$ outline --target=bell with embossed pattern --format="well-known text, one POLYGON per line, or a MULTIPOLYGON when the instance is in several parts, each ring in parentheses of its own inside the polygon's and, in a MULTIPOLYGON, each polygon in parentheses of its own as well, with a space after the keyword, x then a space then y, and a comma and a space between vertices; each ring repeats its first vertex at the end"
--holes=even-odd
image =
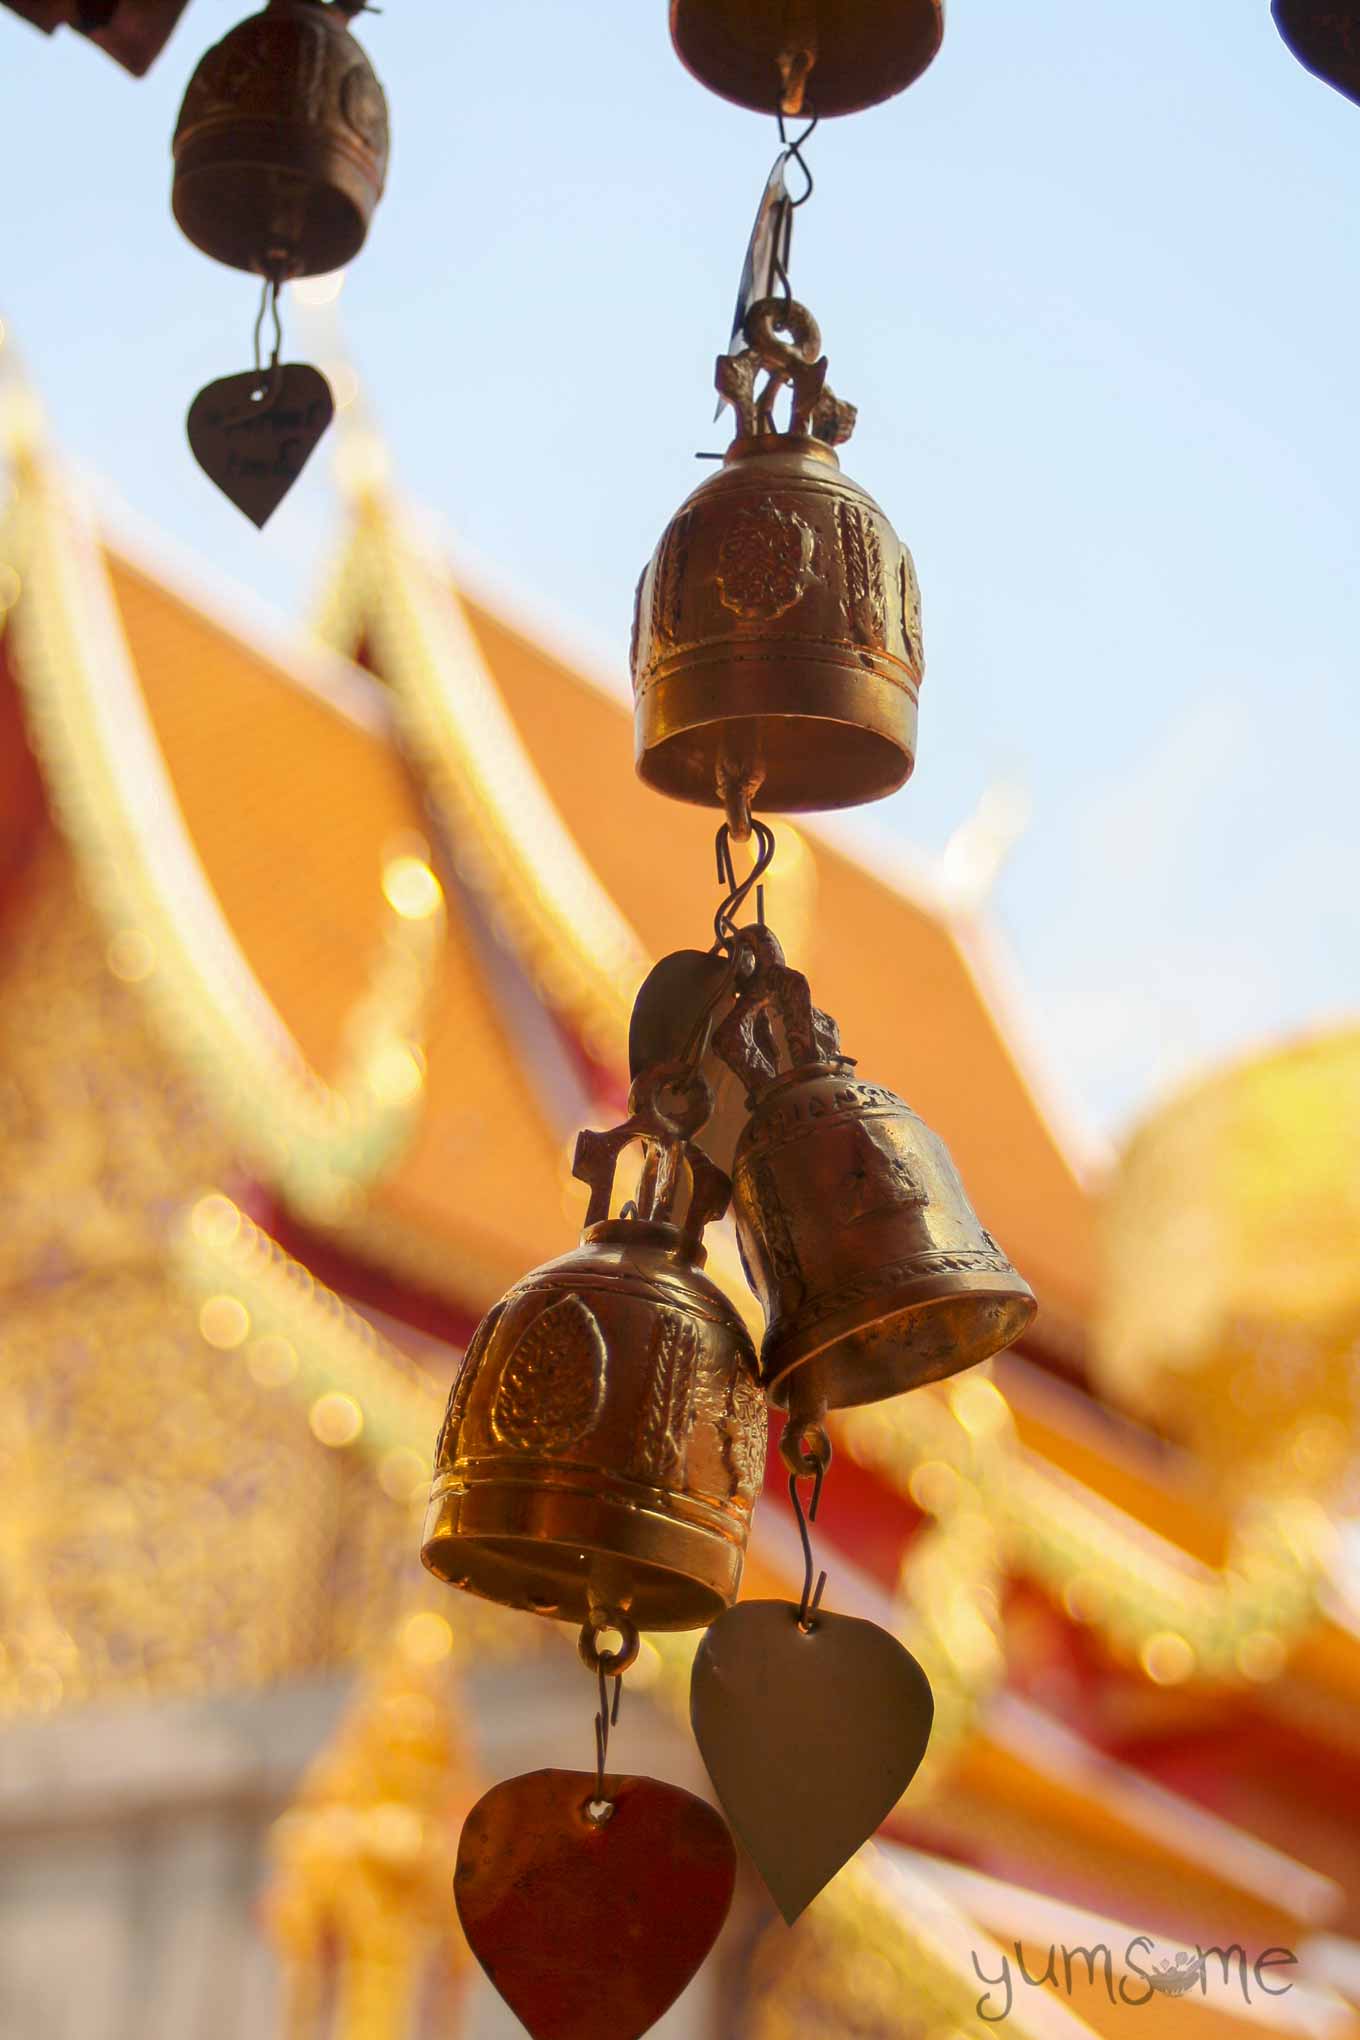
POLYGON ((718 358, 718 392, 735 410, 739 427, 718 471, 695 490, 664 532, 638 587, 632 654, 637 772, 647 783, 677 799, 724 808, 740 835, 754 805, 777 812, 839 808, 883 797, 904 783, 914 763, 918 693, 923 671, 919 590, 912 558, 877 503, 842 472, 834 447, 850 436, 856 412, 829 392, 816 321, 797 302, 765 297, 744 315, 745 350, 718 358), (777 429, 773 404, 786 387, 792 395, 787 428, 777 429))
POLYGON ((943 1141, 894 1093, 855 1076, 853 1059, 842 1054, 835 1022, 813 1007, 806 978, 786 966, 777 940, 761 926, 739 935, 751 958, 742 995, 714 1038, 715 1051, 746 1081, 751 1114, 737 1145, 733 1167, 734 1211, 744 1266, 766 1314, 761 1373, 772 1403, 789 1411, 791 1432, 816 1423, 826 1410, 878 1401, 971 1366, 1015 1341, 1037 1309, 1032 1292, 974 1213, 943 1141))
POLYGON ((188 85, 174 135, 173 214, 185 234, 202 251, 224 264, 280 281, 338 270, 360 251, 385 180, 388 149, 388 111, 382 87, 347 23, 363 0, 270 0, 264 11, 241 22, 203 56, 188 85))
POLYGON ((736 1311, 703 1270, 702 1228, 727 1208, 730 1182, 690 1139, 712 1102, 699 1080, 661 1068, 646 1073, 633 1085, 630 1120, 611 1132, 580 1135, 573 1169, 592 1189, 580 1247, 526 1275, 481 1321, 456 1378, 438 1447, 422 1555, 427 1568, 450 1583, 507 1605, 586 1624, 607 1614, 625 1617, 637 1628, 679 1629, 704 1625, 736 1598, 754 1500, 763 1477, 766 1419, 751 1342, 736 1311), (635 1140, 646 1154, 635 1205, 608 1216, 617 1158, 635 1140))

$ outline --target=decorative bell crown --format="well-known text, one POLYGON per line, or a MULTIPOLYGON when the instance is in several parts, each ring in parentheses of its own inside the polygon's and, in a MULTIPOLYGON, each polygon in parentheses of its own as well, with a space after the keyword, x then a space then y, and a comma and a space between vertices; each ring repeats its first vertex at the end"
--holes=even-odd
POLYGON ((779 106, 786 115, 812 110, 820 117, 857 111, 887 99, 911 85, 937 55, 943 32, 943 0, 670 0, 670 20, 673 43, 684 65, 715 93, 764 114, 779 106))
POLYGON ((851 436, 856 412, 829 392, 818 327, 804 306, 769 296, 756 302, 744 318, 745 351, 718 358, 717 389, 737 414, 738 430, 719 471, 694 491, 667 528, 638 586, 632 654, 637 770, 646 782, 674 798, 726 808, 733 820, 754 802, 777 811, 838 808, 886 796, 906 781, 914 761, 918 692, 923 670, 919 591, 912 558, 877 504, 841 471, 834 447, 851 436), (785 386, 793 398, 788 430, 776 430, 772 406, 785 386))
POLYGON ((644 1074, 632 1088, 630 1120, 611 1132, 580 1135, 573 1172, 592 1187, 580 1247, 528 1274, 479 1324, 454 1384, 438 1447, 422 1556, 427 1568, 448 1582, 510 1606, 584 1623, 604 1611, 625 1616, 638 1628, 678 1629, 705 1625, 736 1597, 753 1504, 764 1472, 766 1418, 752 1345, 737 1312, 703 1271, 702 1229, 728 1207, 730 1181, 688 1137, 707 1117, 712 1098, 697 1077, 662 1066, 644 1074), (646 1152, 633 1216, 608 1216, 618 1155, 635 1140, 646 1152))
POLYGON ((389 120, 384 92, 364 51, 349 31, 347 18, 359 8, 349 0, 270 0, 263 12, 242 22, 205 54, 190 81, 175 130, 172 205, 177 223, 197 248, 226 265, 282 280, 340 269, 360 251, 386 177, 389 120))
POLYGON ((972 1210, 945 1145, 895 1093, 855 1077, 834 1021, 813 1006, 806 978, 786 966, 777 939, 762 926, 740 932, 753 964, 735 1006, 714 1035, 713 1048, 747 1083, 752 1114, 737 1145, 733 1169, 734 1209, 743 1265, 766 1314, 761 1373, 771 1402, 790 1411, 790 1430, 816 1422, 826 1410, 877 1401, 971 1366, 1015 1341, 1035 1316, 1034 1295, 972 1210))

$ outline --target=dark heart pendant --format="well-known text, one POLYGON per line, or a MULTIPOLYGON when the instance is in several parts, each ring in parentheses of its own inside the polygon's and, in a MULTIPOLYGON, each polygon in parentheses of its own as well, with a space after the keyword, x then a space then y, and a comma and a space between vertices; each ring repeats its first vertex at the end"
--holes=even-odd
POLYGON ((871 1622, 819 1610, 811 1630, 800 1629, 797 1608, 785 1602, 751 1601, 727 1610, 707 1630, 696 1653, 690 1690, 693 1730, 721 1804, 788 1924, 793 1921, 892 1811, 916 1771, 927 1748, 933 1716, 933 1698, 924 1670, 897 1640, 871 1622))
POLYGON ((658 2020, 698 1970, 725 1921, 735 1884, 735 1849, 726 1825, 713 1807, 681 1789, 647 1778, 606 1776, 607 1815, 595 1819, 596 1774, 548 1769, 508 1780, 489 1791, 469 1813, 460 1838, 454 1886, 458 1914, 471 1949, 499 1993, 536 2040, 635 2040, 658 2020))
POLYGON ((659 1063, 683 1058, 695 1030, 722 987, 730 969, 724 955, 684 949, 665 956, 654 966, 637 993, 630 1022, 629 1039, 630 1074, 634 1077, 659 1063))
POLYGON ((191 451, 206 474, 245 515, 262 528, 302 471, 334 417, 334 399, 326 377, 311 364, 293 363, 270 369, 248 371, 213 382, 199 392, 188 413, 187 430, 191 451))

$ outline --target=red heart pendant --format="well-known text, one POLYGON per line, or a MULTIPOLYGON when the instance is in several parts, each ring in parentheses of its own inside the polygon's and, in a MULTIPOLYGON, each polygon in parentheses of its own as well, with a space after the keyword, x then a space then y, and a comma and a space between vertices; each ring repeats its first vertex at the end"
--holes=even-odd
POLYGON ((454 1888, 458 1914, 471 1949, 499 1993, 536 2040, 635 2040, 656 2022, 690 1981, 714 1943, 729 1909, 735 1878, 735 1849, 726 1825, 713 1807, 675 1787, 647 1778, 607 1777, 604 1817, 595 1819, 596 1774, 544 1769, 497 1785, 472 1808, 460 1837, 454 1888))
POLYGON ((310 364, 295 363, 232 375, 208 385, 196 396, 188 414, 187 431, 191 449, 203 470, 240 510, 261 529, 298 477, 334 417, 334 399, 326 378, 310 364))

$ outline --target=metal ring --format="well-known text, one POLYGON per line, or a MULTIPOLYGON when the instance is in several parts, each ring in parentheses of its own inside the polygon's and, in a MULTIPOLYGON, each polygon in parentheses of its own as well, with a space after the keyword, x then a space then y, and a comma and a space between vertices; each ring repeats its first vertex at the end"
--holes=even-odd
POLYGON ((823 1476, 831 1462, 833 1445, 822 1422, 789 1419, 781 1436, 779 1445, 780 1457, 789 1473, 797 1478, 823 1476))
POLYGON ((713 1093, 706 1080, 690 1060, 677 1059, 654 1065, 641 1073, 629 1090, 629 1111, 637 1115, 650 1112, 671 1135, 687 1139, 700 1129, 713 1111, 713 1093))
POLYGON ((636 1625, 625 1614, 594 1610, 582 1626, 578 1640, 578 1652, 585 1666, 593 1672, 603 1671, 606 1676, 619 1677, 633 1665, 638 1655, 640 1639, 636 1625), (618 1651, 600 1651, 596 1638, 609 1631, 616 1631, 623 1639, 618 1651))

